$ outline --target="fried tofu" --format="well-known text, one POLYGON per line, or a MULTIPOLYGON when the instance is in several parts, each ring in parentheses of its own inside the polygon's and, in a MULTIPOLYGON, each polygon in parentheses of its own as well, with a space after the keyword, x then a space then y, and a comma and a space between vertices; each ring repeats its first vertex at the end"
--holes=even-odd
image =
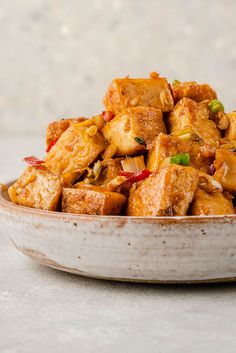
POLYGON ((227 114, 228 117, 230 122, 229 128, 226 130, 225 134, 225 138, 230 141, 236 141, 236 111, 227 114))
POLYGON ((46 166, 52 171, 61 174, 66 174, 66 178, 68 183, 73 182, 76 177, 76 171, 79 173, 80 170, 87 167, 96 160, 99 155, 104 151, 106 147, 106 143, 104 138, 100 132, 97 132, 95 135, 91 136, 88 133, 88 127, 76 122, 74 122, 61 136, 57 142, 52 148, 45 158, 46 166))
POLYGON ((148 79, 136 79, 130 78, 116 79, 112 81, 104 98, 104 103, 106 110, 111 111, 116 114, 118 114, 127 108, 132 107, 140 106, 147 107, 152 107, 158 109, 160 109, 164 112, 169 112, 173 109, 174 103, 170 89, 167 80, 164 78, 157 77, 154 75, 148 79))
POLYGON ((50 146, 51 143, 59 139, 65 130, 66 131, 71 124, 72 122, 76 121, 81 122, 79 121, 83 121, 86 119, 81 117, 82 118, 74 119, 63 119, 56 121, 53 122, 48 125, 46 132, 46 143, 47 147, 50 146))
POLYGON ((225 194, 219 191, 213 192, 214 193, 209 193, 202 189, 198 187, 194 196, 194 197, 193 201, 191 205, 191 209, 190 213, 193 215, 220 215, 233 214, 235 213, 232 201, 230 195, 225 194))
POLYGON ((174 99, 175 103, 182 99, 183 97, 189 98, 197 102, 200 102, 206 100, 212 100, 217 98, 217 94, 211 86, 207 84, 198 84, 197 82, 191 81, 193 82, 175 82, 172 86, 172 92, 174 99))
POLYGON ((157 174, 153 174, 143 181, 133 193, 129 196, 127 214, 130 216, 182 216, 186 215, 190 204, 192 201, 197 186, 198 178, 198 171, 191 167, 185 167, 173 164, 169 166, 160 169, 160 170, 157 174))
POLYGON ((102 132, 106 140, 117 147, 116 156, 134 155, 146 150, 146 145, 149 145, 157 135, 161 132, 166 132, 166 130, 161 110, 159 109, 143 107, 137 107, 133 108, 129 108, 118 115, 103 127, 102 132))
POLYGON ((207 106, 203 104, 194 101, 188 98, 183 98, 178 102, 173 110, 170 114, 168 119, 168 123, 171 133, 188 127, 192 129, 194 133, 198 135, 204 143, 211 145, 218 145, 220 140, 221 134, 216 125, 214 121, 209 119, 209 111, 207 106))
POLYGON ((190 165, 197 169, 207 172, 209 171, 209 167, 212 162, 215 155, 215 147, 207 145, 201 142, 185 141, 175 136, 167 135, 161 132, 154 140, 151 145, 148 154, 147 165, 147 169, 153 172, 158 171, 164 159, 173 156, 177 154, 186 153, 190 154, 190 165))
POLYGON ((59 199, 61 195, 63 184, 61 176, 50 171, 44 166, 40 165, 35 167, 31 166, 26 169, 20 177, 8 190, 9 195, 11 200, 15 203, 21 205, 40 209, 53 211, 57 210, 58 206, 59 199))
POLYGON ((216 170, 214 176, 214 177, 222 186, 224 190, 234 193, 236 193, 236 152, 234 152, 224 149, 217 149, 216 153, 216 157, 214 162, 214 166, 216 170))
POLYGON ((75 189, 73 188, 64 188, 62 194, 62 211, 64 212, 80 214, 101 215, 120 215, 121 211, 127 200, 125 196, 119 193, 115 192, 109 192, 104 188, 97 186, 80 186, 75 189))

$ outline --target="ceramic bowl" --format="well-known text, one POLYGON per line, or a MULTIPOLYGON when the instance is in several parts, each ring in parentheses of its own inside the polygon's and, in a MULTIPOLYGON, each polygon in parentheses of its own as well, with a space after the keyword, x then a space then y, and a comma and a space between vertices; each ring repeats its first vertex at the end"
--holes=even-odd
POLYGON ((236 215, 195 217, 139 217, 79 215, 45 211, 19 206, 10 202, 6 191, 0 189, 0 217, 3 230, 11 239, 16 248, 29 257, 45 265, 64 271, 91 277, 123 281, 146 282, 163 282, 167 283, 188 282, 233 281, 236 277, 236 215))

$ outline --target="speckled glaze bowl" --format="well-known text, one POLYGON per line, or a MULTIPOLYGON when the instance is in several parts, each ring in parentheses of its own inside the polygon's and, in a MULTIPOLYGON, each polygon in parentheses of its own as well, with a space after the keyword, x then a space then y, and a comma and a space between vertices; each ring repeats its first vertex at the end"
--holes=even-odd
POLYGON ((206 282, 231 281, 236 279, 236 215, 205 217, 147 217, 97 216, 78 215, 43 211, 15 205, 10 202, 6 191, 0 189, 0 217, 3 228, 18 250, 42 264, 64 271, 90 277, 124 281, 145 282, 163 282, 167 283, 188 282, 206 282))

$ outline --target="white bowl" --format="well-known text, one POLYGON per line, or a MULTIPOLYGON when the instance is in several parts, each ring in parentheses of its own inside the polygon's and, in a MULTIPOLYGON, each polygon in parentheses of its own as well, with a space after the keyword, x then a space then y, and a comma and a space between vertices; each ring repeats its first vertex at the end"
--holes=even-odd
POLYGON ((195 217, 191 216, 181 217, 139 217, 79 215, 45 211, 19 206, 10 202, 6 191, 0 189, 0 219, 6 234, 10 237, 16 248, 29 257, 47 266, 64 271, 86 276, 113 280, 143 282, 202 282, 231 281, 236 279, 236 215, 195 217))

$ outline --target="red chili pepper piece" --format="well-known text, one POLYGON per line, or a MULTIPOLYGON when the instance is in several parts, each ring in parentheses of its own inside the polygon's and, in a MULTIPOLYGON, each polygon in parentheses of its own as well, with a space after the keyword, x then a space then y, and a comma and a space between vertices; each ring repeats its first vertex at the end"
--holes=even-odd
POLYGON ((39 160, 37 157, 33 156, 28 156, 30 157, 26 157, 22 160, 24 161, 30 165, 33 166, 41 165, 42 164, 46 162, 43 160, 39 160))
POLYGON ((132 172, 128 172, 122 171, 120 172, 120 176, 124 176, 128 178, 129 178, 135 175, 136 174, 132 172))
POLYGON ((128 182, 131 183, 132 183, 143 180, 150 176, 153 173, 148 170, 145 169, 137 173, 125 172, 120 172, 120 175, 126 177, 128 182))
POLYGON ((105 121, 106 119, 106 123, 107 122, 111 121, 114 117, 115 116, 113 112, 109 111, 104 111, 103 110, 102 115, 104 119, 105 121))
POLYGON ((215 168, 213 163, 212 163, 209 168, 209 171, 210 175, 214 175, 215 171, 215 168))
POLYGON ((48 145, 48 146, 46 150, 47 154, 51 149, 57 142, 59 138, 58 138, 54 140, 48 145))

